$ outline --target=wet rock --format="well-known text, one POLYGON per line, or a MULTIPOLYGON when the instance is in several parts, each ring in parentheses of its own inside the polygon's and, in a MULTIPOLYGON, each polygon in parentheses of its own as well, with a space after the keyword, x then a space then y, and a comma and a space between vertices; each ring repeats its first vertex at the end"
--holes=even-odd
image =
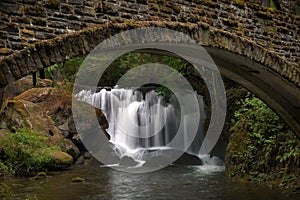
POLYGON ((68 154, 72 156, 75 161, 80 155, 80 152, 78 148, 71 140, 67 139, 65 141, 64 148, 68 154))
POLYGON ((76 160, 75 165, 80 165, 84 164, 85 160, 84 156, 83 155, 81 156, 76 160))
POLYGON ((85 154, 86 154, 87 155, 82 155, 76 160, 75 165, 87 165, 91 166, 91 165, 95 166, 99 166, 104 164, 102 163, 92 156, 90 153, 86 152, 85 154), (90 154, 88 155, 86 153, 90 154), (89 155, 91 156, 90 158, 89 155))
POLYGON ((135 166, 140 163, 138 163, 138 162, 133 159, 133 158, 128 156, 124 156, 119 163, 119 165, 128 167, 135 166))
POLYGON ((47 178, 47 174, 44 172, 39 172, 32 178, 36 180, 43 179, 47 178))
POLYGON ((173 164, 180 165, 203 165, 203 162, 202 161, 198 156, 192 155, 188 153, 184 153, 184 154, 180 156, 177 160, 173 162, 173 164))
POLYGON ((75 111, 80 107, 80 111, 76 112, 73 112, 74 118, 77 124, 76 130, 80 133, 80 139, 78 134, 73 135, 72 140, 79 148, 81 152, 85 150, 85 145, 88 149, 88 151, 95 153, 102 151, 106 152, 110 155, 109 149, 107 146, 109 142, 110 136, 103 127, 108 127, 108 123, 101 110, 97 109, 89 104, 73 99, 73 104, 75 111), (98 113, 95 118, 95 112, 98 113))
POLYGON ((57 127, 61 132, 65 138, 68 138, 69 136, 69 129, 68 122, 65 122, 65 123, 57 127))
POLYGON ((80 177, 74 177, 76 178, 72 178, 72 182, 75 183, 80 183, 85 182, 85 179, 80 177))
POLYGON ((72 165, 73 163, 73 157, 66 153, 61 151, 56 150, 51 152, 50 151, 52 161, 50 165, 49 166, 50 169, 58 170, 66 168, 72 165))
MULTIPOLYGON (((107 129, 109 127, 108 122, 103 112, 101 112, 103 111, 97 108, 95 108, 95 110, 98 121, 99 122, 102 129, 107 129)), ((110 137, 107 133, 107 138, 110 139, 110 137)))
POLYGON ((84 156, 85 159, 91 159, 92 158, 92 154, 88 152, 85 152, 83 156, 84 156))
POLYGON ((164 164, 166 160, 166 157, 162 156, 158 156, 156 157, 150 158, 150 159, 146 161, 143 165, 143 167, 148 168, 164 167, 165 166, 164 164))
POLYGON ((71 139, 74 144, 79 148, 80 152, 86 152, 87 151, 83 145, 80 138, 79 133, 78 135, 77 133, 73 135, 71 139))
POLYGON ((69 138, 71 139, 76 133, 77 135, 77 132, 73 117, 72 115, 68 120, 68 129, 69 133, 68 138, 69 138))
POLYGON ((154 167, 165 166, 169 164, 182 165, 203 165, 203 161, 197 156, 189 154, 190 153, 183 152, 179 150, 171 149, 168 149, 164 150, 160 150, 158 151, 154 154, 155 156, 148 158, 145 159, 146 161, 143 166, 146 167, 154 167), (180 157, 173 161, 173 158, 179 157, 178 156, 180 157))

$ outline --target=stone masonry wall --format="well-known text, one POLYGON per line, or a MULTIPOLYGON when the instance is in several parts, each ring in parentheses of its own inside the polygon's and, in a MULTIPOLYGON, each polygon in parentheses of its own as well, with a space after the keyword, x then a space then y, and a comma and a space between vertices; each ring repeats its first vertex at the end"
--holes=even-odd
POLYGON ((261 6, 258 0, 254 1, 232 0, 174 0, 172 1, 164 0, 57 0, 1 0, 0 5, 0 56, 5 56, 34 44, 41 40, 46 40, 64 34, 96 25, 111 22, 122 22, 127 19, 131 19, 139 21, 163 21, 186 22, 196 23, 197 22, 204 22, 209 26, 224 30, 238 35, 255 42, 257 44, 285 58, 289 61, 299 65, 300 59, 300 46, 299 41, 300 29, 300 17, 287 12, 261 6))

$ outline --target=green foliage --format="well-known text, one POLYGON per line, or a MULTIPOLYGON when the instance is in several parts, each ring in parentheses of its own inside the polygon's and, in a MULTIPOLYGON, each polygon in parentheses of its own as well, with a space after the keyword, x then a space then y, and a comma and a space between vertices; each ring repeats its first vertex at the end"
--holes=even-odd
POLYGON ((0 174, 2 172, 7 173, 8 171, 8 170, 4 163, 2 163, 1 159, 0 162, 0 174))
POLYGON ((264 102, 257 98, 249 95, 245 99, 236 103, 242 107, 237 111, 236 111, 234 115, 236 120, 236 125, 240 128, 245 128, 249 130, 253 135, 250 137, 257 137, 258 139, 262 137, 262 134, 271 134, 279 132, 285 128, 285 124, 280 120, 279 116, 268 107, 264 102))
MULTIPOLYGON (((148 53, 126 53, 114 61, 109 66, 104 72, 99 81, 98 86, 101 87, 112 87, 116 85, 118 80, 125 74, 130 70, 136 67, 144 64, 157 63, 165 65, 171 67, 182 75, 185 76, 194 76, 199 73, 197 73, 190 63, 182 59, 169 56, 165 56, 152 54, 148 53)), ((83 57, 77 57, 58 64, 53 65, 45 69, 46 78, 53 80, 56 86, 56 79, 55 74, 57 74, 57 70, 62 75, 65 81, 74 82, 77 72, 85 58, 83 57)), ((94 57, 89 57, 89 64, 88 68, 84 70, 84 73, 80 76, 87 77, 83 79, 88 81, 84 84, 89 85, 90 75, 99 72, 94 70, 98 70, 98 65, 101 60, 102 63, 109 59, 109 57, 102 58, 94 57)), ((170 97, 171 91, 162 86, 157 88, 158 93, 166 98, 166 101, 170 97)), ((176 76, 175 72, 169 74, 160 81, 164 82, 173 83, 176 76)), ((134 79, 132 80, 125 80, 129 82, 129 83, 138 79, 147 79, 148 77, 143 75, 143 72, 139 72, 133 75, 134 79)), ((201 76, 197 75, 198 80, 201 76)))
POLYGON ((46 68, 45 69, 45 74, 46 78, 47 78, 54 81, 54 84, 56 84, 57 74, 61 74, 62 78, 66 81, 70 82, 74 82, 75 80, 76 74, 82 63, 84 59, 84 57, 75 57, 77 58, 70 59, 62 63, 56 64, 53 65, 46 68))
POLYGON ((272 9, 276 9, 276 6, 273 0, 270 0, 270 6, 272 9))
POLYGON ((32 173, 32 172, 44 170, 45 166, 51 161, 51 157, 50 152, 53 149, 44 144, 47 142, 47 138, 40 133, 26 128, 22 128, 24 129, 19 129, 16 133, 6 134, 0 141, 0 159, 3 163, 8 169, 11 174, 16 175, 28 175, 32 173))
POLYGON ((81 65, 84 60, 85 57, 77 57, 66 61, 62 67, 61 65, 60 71, 62 74, 65 80, 69 81, 70 82, 74 82, 75 80, 76 74, 81 65))
MULTIPOLYGON (((230 162, 234 163, 230 175, 249 175, 250 179, 254 179, 267 181, 277 178, 281 178, 283 181, 287 174, 295 169, 299 169, 300 165, 300 141, 295 135, 285 124, 276 113, 271 110, 264 102, 252 95, 248 95, 245 99, 237 102, 238 105, 240 105, 240 109, 235 112, 232 122, 232 129, 234 133, 231 137, 238 137, 238 140, 229 145, 229 158, 230 162)), ((291 181, 294 179, 288 179, 291 181)), ((292 176, 297 176, 296 174, 292 176)))
MULTIPOLYGON (((145 64, 156 63, 162 64, 172 68, 183 75, 188 75, 188 73, 195 74, 193 70, 188 62, 182 59, 177 58, 168 56, 157 55, 146 53, 128 53, 123 55, 116 60, 107 68, 99 82, 100 87, 108 86, 112 87, 116 85, 118 80, 127 72, 135 67, 145 64)), ((161 95, 167 98, 171 95, 171 91, 163 87, 157 88, 157 92, 161 95)), ((175 72, 169 74, 160 81, 163 83, 173 83, 174 77, 176 77, 175 72)), ((143 75, 143 72, 139 72, 134 75, 134 79, 130 80, 125 80, 129 82, 134 81, 137 79, 148 79, 143 75)))

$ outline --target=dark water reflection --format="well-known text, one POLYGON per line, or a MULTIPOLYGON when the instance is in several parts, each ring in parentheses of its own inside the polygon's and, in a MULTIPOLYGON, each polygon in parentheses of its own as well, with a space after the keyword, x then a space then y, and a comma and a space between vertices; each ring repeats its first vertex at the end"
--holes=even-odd
POLYGON ((209 170, 198 167, 176 166, 171 166, 159 171, 143 174, 132 174, 121 172, 105 167, 90 166, 88 167, 79 167, 60 173, 56 173, 52 175, 45 180, 34 180, 26 178, 16 179, 7 179, 3 181, 10 186, 13 195, 11 199, 17 200, 35 196, 40 200, 73 200, 82 199, 86 200, 99 199, 124 199, 128 200, 143 199, 221 199, 239 199, 252 200, 261 199, 271 199, 275 200, 282 199, 300 199, 299 196, 286 196, 280 191, 271 189, 265 186, 254 184, 248 184, 234 183, 226 179, 224 172, 209 172, 209 170), (85 178, 87 182, 81 183, 72 183, 71 179, 77 176, 85 178))

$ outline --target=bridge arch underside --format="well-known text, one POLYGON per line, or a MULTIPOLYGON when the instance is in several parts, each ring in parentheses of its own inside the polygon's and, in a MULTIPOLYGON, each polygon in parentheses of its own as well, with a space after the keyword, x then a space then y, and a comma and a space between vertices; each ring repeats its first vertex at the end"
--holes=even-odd
POLYGON ((207 47, 206 49, 209 53, 218 67, 222 75, 223 76, 243 86, 252 92, 260 98, 278 114, 282 117, 285 122, 291 127, 300 139, 300 89, 275 72, 260 64, 246 57, 239 55, 217 48, 207 47))
MULTIPOLYGON (((285 122, 292 128, 300 139, 300 92, 299 88, 278 74, 263 65, 244 56, 233 53, 226 50, 215 47, 203 47, 209 54, 217 66, 222 76, 227 78, 243 86, 256 95, 261 99, 278 114, 282 117, 285 122)), ((170 56, 181 57, 167 52, 152 49, 150 50, 142 50, 136 52, 145 52, 170 56)))
POLYGON ((166 28, 183 32, 189 35, 203 46, 211 56, 219 68, 222 75, 238 83, 251 91, 259 97, 284 119, 284 120, 294 131, 300 139, 300 73, 299 66, 289 63, 285 60, 257 45, 252 41, 246 40, 234 34, 204 26, 200 23, 196 24, 190 24, 163 22, 137 22, 134 24, 116 24, 102 25, 73 33, 38 43, 33 46, 5 57, 0 62, 0 89, 20 78, 64 60, 87 54, 98 44, 109 37, 125 30, 142 27, 150 27, 152 26, 166 28))

